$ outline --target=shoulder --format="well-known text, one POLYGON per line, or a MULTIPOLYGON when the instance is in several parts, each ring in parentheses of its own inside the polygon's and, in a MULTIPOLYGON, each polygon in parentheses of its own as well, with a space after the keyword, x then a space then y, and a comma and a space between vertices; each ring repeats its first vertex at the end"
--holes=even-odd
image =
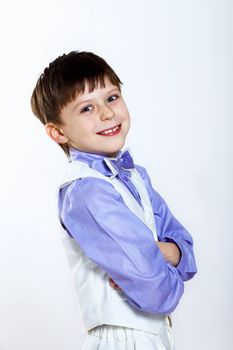
POLYGON ((151 186, 151 181, 147 171, 146 168, 140 165, 135 164, 135 169, 137 170, 144 181, 147 187, 150 186, 151 186))
POLYGON ((141 166, 142 165, 135 164, 135 168, 143 178, 147 177, 148 175, 145 167, 141 166))
POLYGON ((154 196, 159 196, 158 192, 157 192, 152 184, 151 178, 150 177, 145 167, 139 165, 135 165, 136 170, 138 171, 143 180, 149 195, 151 201, 154 196))
POLYGON ((118 200, 120 199, 120 195, 115 189, 112 184, 107 181, 106 180, 94 177, 86 177, 75 180, 71 183, 64 187, 60 189, 59 194, 59 199, 60 203, 65 203, 70 202, 77 201, 81 204, 88 203, 92 202, 93 203, 100 200, 100 198, 103 202, 106 198, 110 198, 118 200))

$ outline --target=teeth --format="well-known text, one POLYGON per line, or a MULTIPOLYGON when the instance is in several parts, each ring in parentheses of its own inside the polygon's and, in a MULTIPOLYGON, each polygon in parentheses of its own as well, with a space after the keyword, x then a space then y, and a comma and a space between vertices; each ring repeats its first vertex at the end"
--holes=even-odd
POLYGON ((118 126, 114 127, 113 129, 109 129, 105 131, 102 132, 105 134, 106 134, 114 132, 120 127, 118 126))

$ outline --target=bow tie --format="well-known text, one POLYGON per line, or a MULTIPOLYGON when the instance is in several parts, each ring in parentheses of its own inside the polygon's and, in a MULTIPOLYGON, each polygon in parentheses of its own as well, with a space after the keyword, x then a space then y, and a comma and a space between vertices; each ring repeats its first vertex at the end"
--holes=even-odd
MULTIPOLYGON (((120 175, 122 172, 127 171, 129 172, 129 170, 134 168, 134 163, 132 158, 128 150, 123 151, 125 152, 120 153, 117 157, 118 158, 106 158, 104 159, 106 163, 112 172, 113 174, 113 176, 116 176, 118 174, 120 175)), ((130 175, 130 173, 127 174, 130 175)))
POLYGON ((131 192, 135 198, 142 207, 143 208, 140 195, 137 189, 130 178, 131 178, 131 174, 130 170, 135 168, 134 167, 134 163, 132 158, 127 148, 126 150, 121 153, 115 158, 104 158, 104 160, 107 165, 111 171, 113 175, 110 176, 112 179, 117 176, 128 188, 131 192))

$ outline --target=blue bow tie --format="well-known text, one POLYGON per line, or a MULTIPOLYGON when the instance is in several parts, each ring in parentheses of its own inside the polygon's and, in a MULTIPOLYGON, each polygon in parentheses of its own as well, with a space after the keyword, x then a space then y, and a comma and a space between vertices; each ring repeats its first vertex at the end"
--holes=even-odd
MULTIPOLYGON (((134 163, 132 158, 128 150, 123 151, 125 152, 120 153, 117 157, 118 158, 106 158, 104 159, 108 166, 112 171, 114 176, 118 175, 116 174, 121 174, 122 172, 127 171, 129 172, 129 170, 134 168, 134 163)), ((131 174, 129 173, 128 173, 129 175, 131 174)))
POLYGON ((104 158, 104 160, 107 165, 111 171, 113 175, 109 177, 113 178, 116 176, 127 186, 135 198, 142 207, 141 199, 140 194, 139 194, 137 189, 130 179, 131 178, 131 174, 130 170, 135 168, 134 167, 134 163, 132 158, 128 150, 126 150, 121 153, 115 158, 104 158))

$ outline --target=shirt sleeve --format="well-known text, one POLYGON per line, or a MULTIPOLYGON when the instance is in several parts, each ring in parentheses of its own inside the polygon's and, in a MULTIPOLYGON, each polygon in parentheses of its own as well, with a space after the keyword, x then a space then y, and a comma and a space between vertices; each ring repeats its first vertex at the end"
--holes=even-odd
POLYGON ((183 282, 176 268, 166 262, 158 246, 155 244, 152 231, 126 206, 121 196, 110 183, 98 178, 88 177, 74 181, 71 185, 61 189, 59 203, 61 220, 69 233, 77 242, 80 247, 89 258, 106 272, 119 286, 125 294, 129 303, 136 308, 149 313, 166 314, 172 312, 176 307, 183 293, 184 287, 183 282))
POLYGON ((190 279, 195 275, 197 271, 193 248, 193 240, 190 234, 174 216, 173 216, 166 203, 159 193, 153 188, 149 177, 146 171, 146 169, 138 165, 137 168, 144 181, 149 194, 154 214, 157 232, 159 241, 170 242, 176 243, 180 250, 181 254, 181 258, 176 268, 184 282, 190 279))

